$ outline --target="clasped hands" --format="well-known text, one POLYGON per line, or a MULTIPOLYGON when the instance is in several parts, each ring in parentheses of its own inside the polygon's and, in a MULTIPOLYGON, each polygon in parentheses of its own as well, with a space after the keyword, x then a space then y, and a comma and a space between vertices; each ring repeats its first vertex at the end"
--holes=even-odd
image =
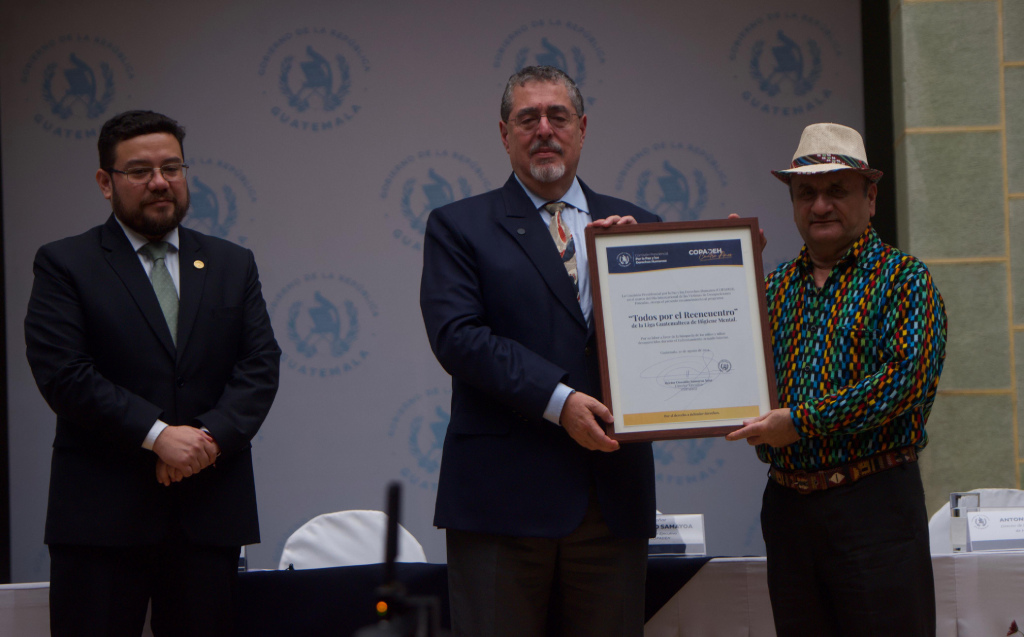
POLYGON ((191 476, 214 464, 220 452, 219 446, 209 433, 191 426, 168 426, 159 435, 153 445, 153 450, 158 456, 156 467, 156 480, 166 487, 191 476))

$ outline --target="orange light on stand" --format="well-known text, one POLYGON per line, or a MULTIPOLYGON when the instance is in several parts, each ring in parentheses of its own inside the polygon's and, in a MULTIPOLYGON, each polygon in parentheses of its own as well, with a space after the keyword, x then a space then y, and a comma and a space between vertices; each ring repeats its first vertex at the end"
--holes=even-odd
POLYGON ((381 600, 377 602, 376 606, 376 610, 379 616, 385 616, 388 610, 388 605, 386 601, 381 600))

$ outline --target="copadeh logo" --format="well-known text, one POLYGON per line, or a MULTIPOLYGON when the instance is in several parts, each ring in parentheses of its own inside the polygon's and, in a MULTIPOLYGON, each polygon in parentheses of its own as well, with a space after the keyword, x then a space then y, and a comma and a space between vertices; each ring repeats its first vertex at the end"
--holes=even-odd
POLYGON ((807 115, 824 105, 833 95, 841 68, 842 51, 830 28, 813 16, 797 12, 772 12, 757 18, 744 27, 732 44, 728 55, 741 98, 753 108, 767 114, 785 117, 807 115))
POLYGON ((682 142, 662 142, 645 147, 631 156, 618 174, 615 184, 617 194, 643 208, 660 216, 666 221, 692 221, 707 216, 719 218, 726 210, 725 194, 729 182, 717 159, 708 151, 696 145, 682 142))
POLYGON ((345 33, 324 27, 304 27, 284 34, 269 47, 260 62, 257 75, 262 79, 262 94, 266 98, 271 116, 281 124, 297 130, 312 132, 320 132, 336 129, 351 121, 361 109, 360 99, 368 89, 366 75, 370 70, 370 63, 360 46, 345 33))
POLYGON ((257 199, 255 189, 245 175, 233 165, 225 161, 204 157, 200 158, 190 157, 186 161, 190 168, 188 178, 191 208, 182 225, 209 235, 230 240, 240 245, 248 245, 254 220, 253 207, 257 199))
POLYGON ((35 105, 34 123, 47 133, 65 138, 90 139, 97 137, 102 124, 131 101, 130 87, 135 71, 118 45, 102 37, 85 34, 64 34, 48 41, 35 50, 21 71, 20 83, 25 91, 26 99, 35 105))
POLYGON ((490 190, 490 185, 477 162, 460 153, 446 150, 422 150, 404 158, 390 170, 381 188, 380 197, 386 203, 384 218, 388 221, 392 236, 404 246, 421 251, 427 217, 432 210, 464 198, 490 190))
POLYGON ((725 460, 715 447, 722 443, 710 438, 697 438, 693 439, 664 441, 652 443, 657 482, 669 485, 680 486, 699 483, 716 475, 727 465, 725 460))
POLYGON ((445 436, 450 419, 451 388, 432 388, 411 397, 404 401, 391 421, 388 432, 392 447, 392 455, 400 459, 402 466, 401 475, 411 486, 428 491, 437 491, 438 475, 445 436))
POLYGON ((575 22, 558 19, 536 19, 527 24, 523 24, 505 37, 494 57, 493 67, 504 72, 503 79, 527 66, 535 65, 557 67, 573 79, 583 94, 588 107, 596 102, 595 94, 603 82, 602 75, 605 62, 605 53, 594 35, 584 27, 575 22))
POLYGON ((270 300, 269 309, 282 350, 281 367, 303 375, 323 378, 338 377, 359 367, 369 356, 376 336, 373 319, 378 315, 377 307, 364 286, 342 274, 314 272, 293 279, 270 300))

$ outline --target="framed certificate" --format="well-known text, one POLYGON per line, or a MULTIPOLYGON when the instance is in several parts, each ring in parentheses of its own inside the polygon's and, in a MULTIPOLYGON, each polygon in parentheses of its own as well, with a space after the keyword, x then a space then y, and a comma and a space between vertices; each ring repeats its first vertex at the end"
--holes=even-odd
POLYGON ((689 222, 641 224, 586 229, 586 235, 603 394, 614 416, 607 435, 621 442, 721 436, 741 427, 743 419, 758 416, 778 406, 767 314, 757 218, 689 222))

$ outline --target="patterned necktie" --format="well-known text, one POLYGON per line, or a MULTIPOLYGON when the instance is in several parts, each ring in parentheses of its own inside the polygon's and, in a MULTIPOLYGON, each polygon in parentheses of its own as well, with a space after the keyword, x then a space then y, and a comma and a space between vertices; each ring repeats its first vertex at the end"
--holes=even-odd
POLYGON ((551 214, 549 230, 558 250, 564 265, 573 283, 578 301, 580 297, 577 270, 576 252, 574 239, 569 230, 563 222, 561 215, 566 206, 565 202, 549 202, 542 207, 551 214))
POLYGON ((154 262, 150 274, 150 279, 176 347, 179 299, 172 278, 165 264, 165 260, 169 247, 167 242, 159 241, 148 243, 140 248, 140 252, 144 252, 154 262))

